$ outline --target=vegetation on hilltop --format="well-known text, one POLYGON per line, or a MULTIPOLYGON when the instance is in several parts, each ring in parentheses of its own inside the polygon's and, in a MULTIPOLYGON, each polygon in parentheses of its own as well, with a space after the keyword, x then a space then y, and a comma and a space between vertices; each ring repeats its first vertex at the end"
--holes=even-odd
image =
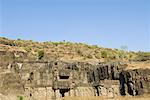
POLYGON ((134 60, 141 61, 150 60, 150 52, 131 52, 124 50, 113 49, 107 48, 99 47, 95 45, 89 45, 82 43, 75 43, 63 41, 64 42, 34 42, 31 40, 22 40, 20 39, 16 40, 12 40, 5 38, 0 38, 0 44, 8 46, 11 46, 11 48, 16 47, 19 49, 20 48, 21 48, 27 52, 29 58, 40 59, 47 59, 51 58, 60 59, 80 60, 85 60, 89 59, 106 61, 111 60, 134 60))

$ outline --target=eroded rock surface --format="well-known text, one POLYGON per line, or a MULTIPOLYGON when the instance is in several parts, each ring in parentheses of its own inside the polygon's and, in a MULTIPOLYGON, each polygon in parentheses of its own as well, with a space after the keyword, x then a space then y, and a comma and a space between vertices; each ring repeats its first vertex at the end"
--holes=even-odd
MULTIPOLYGON (((92 64, 85 62, 72 62, 56 61, 58 60, 53 61, 25 60, 25 58, 19 59, 14 59, 14 55, 10 53, 1 52, 0 72, 0 100, 15 100, 18 98, 26 98, 26 100, 58 100, 65 96, 107 96, 112 97, 122 95, 132 95, 132 96, 145 94, 146 93, 150 93, 150 69, 125 69, 127 66, 127 64, 122 62, 116 62, 98 63, 92 64)), ((19 52, 17 57, 25 57, 23 56, 18 56, 24 54, 19 52)))

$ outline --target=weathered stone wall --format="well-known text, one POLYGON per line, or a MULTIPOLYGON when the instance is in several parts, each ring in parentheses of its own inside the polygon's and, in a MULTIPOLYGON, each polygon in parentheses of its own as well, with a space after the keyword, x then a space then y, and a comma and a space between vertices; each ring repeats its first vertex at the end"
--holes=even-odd
POLYGON ((122 90, 121 88, 123 94, 125 95, 127 93, 131 95, 141 95, 145 93, 150 93, 150 69, 135 69, 133 70, 127 70, 120 73, 120 80, 122 88, 122 90))
MULTIPOLYGON (((4 52, 1 52, 0 55, 1 55, 0 60, 0 100, 15 100, 19 97, 22 96, 28 100, 54 100, 58 99, 58 100, 63 96, 107 96, 112 97, 120 95, 141 95, 145 93, 150 93, 150 69, 141 69, 129 70, 125 70, 126 64, 121 62, 103 63, 99 63, 93 64, 82 62, 74 62, 52 61, 36 61, 22 60, 14 59, 14 58, 17 54, 15 55, 8 54, 4 52)), ((22 53, 18 54, 18 56, 19 57, 23 57, 19 55, 23 55, 22 53)))

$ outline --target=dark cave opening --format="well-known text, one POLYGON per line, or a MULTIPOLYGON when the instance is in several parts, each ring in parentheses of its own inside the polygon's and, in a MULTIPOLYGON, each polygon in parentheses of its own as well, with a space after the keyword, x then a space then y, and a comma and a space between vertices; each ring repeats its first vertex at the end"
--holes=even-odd
POLYGON ((60 89, 59 91, 62 97, 65 97, 65 93, 70 91, 70 89, 60 89))
POLYGON ((143 88, 143 85, 141 81, 140 82, 140 88, 143 88))
POLYGON ((113 71, 114 67, 112 65, 111 70, 111 77, 114 81, 115 78, 114 77, 114 69, 113 71))
POLYGON ((92 74, 94 82, 95 80, 95 75, 93 70, 92 74))
POLYGON ((31 92, 30 94, 30 98, 32 96, 31 92))
POLYGON ((60 79, 69 79, 69 76, 59 76, 60 79))
POLYGON ((125 78, 122 71, 119 75, 120 88, 120 94, 122 95, 126 95, 125 90, 125 78))
POLYGON ((98 86, 95 86, 96 91, 97 95, 98 97, 99 95, 99 93, 98 86))

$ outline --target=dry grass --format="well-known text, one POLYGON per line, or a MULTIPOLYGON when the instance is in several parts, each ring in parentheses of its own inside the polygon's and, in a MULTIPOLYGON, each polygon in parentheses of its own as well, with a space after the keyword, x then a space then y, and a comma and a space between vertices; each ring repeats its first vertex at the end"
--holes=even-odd
POLYGON ((143 69, 150 68, 150 61, 145 61, 141 62, 134 62, 128 63, 128 65, 127 69, 137 69, 142 68, 143 69))
POLYGON ((111 97, 104 96, 94 97, 95 96, 87 97, 89 96, 83 97, 65 97, 61 100, 150 100, 150 95, 145 95, 143 96, 134 96, 136 97, 130 96, 118 96, 113 98, 111 97))
POLYGON ((45 56, 42 57, 43 60, 52 59, 50 58, 55 58, 59 60, 66 60, 89 61, 91 60, 104 62, 111 61, 123 61, 136 60, 138 56, 138 60, 142 59, 142 60, 146 61, 146 59, 150 59, 150 52, 130 52, 122 50, 107 48, 100 47, 95 45, 89 45, 82 43, 75 43, 63 41, 61 42, 35 42, 31 40, 19 40, 21 39, 16 40, 12 40, 5 38, 1 38, 0 36, 0 50, 14 52, 20 51, 21 52, 26 52, 29 58, 37 59, 38 51, 43 49, 45 56))

